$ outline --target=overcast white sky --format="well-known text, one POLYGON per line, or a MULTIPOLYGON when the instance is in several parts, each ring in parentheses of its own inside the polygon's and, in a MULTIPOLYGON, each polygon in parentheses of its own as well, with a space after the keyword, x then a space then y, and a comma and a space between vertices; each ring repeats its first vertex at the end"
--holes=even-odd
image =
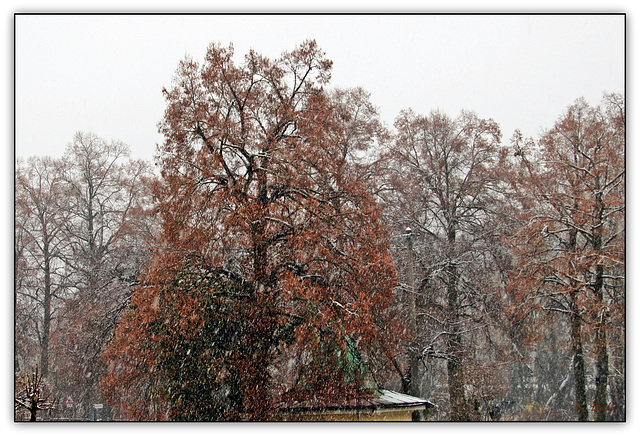
POLYGON ((410 107, 422 114, 437 108, 454 117, 464 108, 499 122, 505 143, 517 127, 527 136, 537 136, 541 129, 551 127, 563 110, 579 96, 596 105, 604 92, 625 92, 625 17, 621 15, 388 15, 186 15, 18 15, 15 28, 16 156, 60 155, 76 131, 91 131, 104 138, 122 140, 130 145, 136 157, 151 159, 161 138, 156 129, 164 109, 161 87, 169 86, 178 62, 188 54, 201 61, 210 42, 233 43, 239 59, 251 48, 272 58, 308 39, 314 39, 334 62, 332 85, 343 87, 361 86, 369 91, 384 121, 391 126, 399 111, 410 107))

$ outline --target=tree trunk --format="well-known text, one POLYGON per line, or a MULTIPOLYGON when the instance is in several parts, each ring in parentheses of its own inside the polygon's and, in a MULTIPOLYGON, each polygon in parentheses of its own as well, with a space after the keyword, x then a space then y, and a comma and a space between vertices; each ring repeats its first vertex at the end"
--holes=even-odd
MULTIPOLYGON (((49 244, 45 239, 43 251, 44 259, 44 287, 43 310, 43 328, 40 361, 41 376, 46 378, 48 374, 49 356, 49 342, 51 318, 51 262, 49 250, 49 244)), ((47 238, 45 233, 45 238, 47 238)))
POLYGON ((245 402, 246 412, 251 421, 262 421, 267 420, 269 412, 268 387, 270 376, 268 369, 271 364, 270 348, 274 337, 275 322, 272 298, 272 291, 269 281, 269 250, 265 224, 269 205, 267 176, 264 168, 268 167, 267 158, 265 157, 256 171, 258 188, 256 202, 258 208, 253 227, 252 233, 254 280, 255 287, 254 297, 256 308, 253 314, 255 321, 250 340, 251 370, 247 375, 248 383, 245 402))
POLYGON ((463 364, 462 365, 461 335, 456 332, 459 328, 457 323, 458 319, 457 267, 450 262, 446 269, 447 273, 447 285, 448 303, 450 314, 450 319, 448 341, 448 351, 449 357, 447 363, 448 381, 449 393, 451 408, 451 420, 456 421, 466 421, 470 420, 465 394, 464 383, 465 378, 463 364))
MULTIPOLYGON (((603 421, 607 420, 607 408, 608 404, 607 400, 609 369, 609 357, 607 345, 606 324, 607 326, 607 313, 603 290, 604 286, 604 268, 600 263, 596 267, 596 274, 594 284, 594 293, 598 303, 599 312, 596 316, 596 380, 595 378, 596 389, 594 402, 595 418, 596 421, 603 421)), ((597 209, 596 218, 597 222, 593 230, 593 248, 595 253, 599 255, 602 250, 602 222, 604 214, 604 208, 600 186, 599 179, 596 179, 598 191, 596 195, 597 209)))
POLYGON ((463 373, 463 365, 456 359, 448 359, 447 364, 448 380, 451 409, 450 417, 452 421, 469 421, 470 419, 468 412, 466 398, 465 400, 463 373))
POLYGON ((420 396, 419 366, 417 336, 418 336, 417 329, 415 293, 415 276, 414 265, 413 242, 410 228, 407 235, 408 245, 408 283, 410 290, 408 294, 409 318, 409 326, 411 333, 411 340, 409 346, 409 363, 408 394, 415 396, 420 396))
MULTIPOLYGON (((606 326, 607 317, 605 308, 603 308, 600 314, 597 315, 598 319, 596 322, 596 376, 595 380, 596 388, 594 403, 595 417, 595 421, 603 421, 607 420, 607 398, 609 370, 609 357, 607 345, 606 326)), ((598 299, 604 306, 602 289, 603 285, 602 282, 603 270, 602 266, 597 266, 596 288, 595 293, 598 299)))
MULTIPOLYGON (((578 413, 578 417, 580 421, 587 421, 589 415, 587 406, 586 391, 586 379, 584 354, 581 335, 582 335, 582 325, 577 302, 577 292, 575 285, 569 293, 571 314, 570 318, 571 330, 570 328, 571 347, 573 359, 575 391, 576 393, 575 409, 578 413)), ((568 250, 573 251, 577 248, 577 230, 570 230, 568 250)))
MULTIPOLYGON (((610 391, 612 408, 611 409, 611 421, 626 421, 625 400, 626 385, 625 376, 625 352, 623 351, 621 355, 613 354, 613 358, 612 363, 613 367, 613 371, 610 376, 610 391), (618 372, 615 371, 619 368, 618 372)), ((622 338, 624 332, 622 329, 619 334, 622 338)))
POLYGON ((588 414, 586 394, 586 381, 584 355, 581 337, 581 322, 577 310, 575 302, 576 297, 574 292, 570 293, 572 305, 571 324, 571 345, 572 349, 576 398, 575 408, 578 413, 579 421, 588 421, 588 414))
MULTIPOLYGON (((447 299, 449 315, 448 338, 447 344, 449 357, 447 363, 449 395, 451 407, 451 420, 456 421, 469 421, 470 419, 465 393, 464 383, 465 379, 462 357, 461 343, 462 339, 459 333, 459 307, 458 284, 458 275, 457 268, 453 261, 453 255, 456 238, 456 229, 453 220, 449 224, 447 231, 447 243, 451 252, 449 256, 450 258, 445 268, 447 285, 447 299)), ((451 217, 456 216, 452 212, 451 217)))

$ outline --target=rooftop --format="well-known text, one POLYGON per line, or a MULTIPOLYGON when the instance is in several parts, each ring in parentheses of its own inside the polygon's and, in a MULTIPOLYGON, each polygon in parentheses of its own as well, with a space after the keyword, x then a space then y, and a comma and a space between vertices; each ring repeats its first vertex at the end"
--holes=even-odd
POLYGON ((318 410, 346 410, 361 409, 372 410, 392 408, 431 408, 436 406, 436 405, 424 399, 384 389, 365 392, 360 396, 353 398, 341 403, 332 402, 321 405, 315 400, 297 402, 280 409, 282 411, 298 412, 318 410))

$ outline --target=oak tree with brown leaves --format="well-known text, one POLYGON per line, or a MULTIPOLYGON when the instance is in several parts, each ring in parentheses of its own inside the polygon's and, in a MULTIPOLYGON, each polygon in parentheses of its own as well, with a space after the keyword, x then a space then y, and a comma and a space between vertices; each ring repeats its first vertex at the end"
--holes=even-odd
POLYGON ((514 300, 510 313, 513 321, 519 325, 525 339, 535 343, 551 324, 548 319, 564 315, 569 319, 573 378, 575 386, 575 413, 579 420, 588 420, 590 411, 594 420, 600 421, 624 417, 624 389, 611 381, 624 373, 624 335, 625 197, 625 107, 623 98, 618 95, 607 95, 599 107, 591 107, 582 99, 576 101, 541 139, 538 144, 515 137, 515 152, 521 159, 519 182, 524 209, 521 227, 511 240, 518 262, 512 274, 510 290, 514 300), (593 402, 588 402, 589 354, 594 357, 595 366, 593 402))
POLYGON ((171 88, 165 91, 167 106, 160 128, 165 137, 158 159, 162 179, 155 189, 162 229, 161 243, 105 355, 110 371, 102 384, 104 396, 129 419, 158 418, 216 420, 266 420, 280 406, 316 406, 356 396, 367 381, 367 363, 374 359, 377 345, 395 332, 388 310, 396 280, 377 206, 354 157, 373 142, 375 120, 356 108, 372 108, 361 91, 328 92, 323 88, 329 84, 331 63, 312 40, 274 60, 250 51, 239 64, 235 62, 233 49, 211 44, 202 65, 190 59, 181 62, 171 88))

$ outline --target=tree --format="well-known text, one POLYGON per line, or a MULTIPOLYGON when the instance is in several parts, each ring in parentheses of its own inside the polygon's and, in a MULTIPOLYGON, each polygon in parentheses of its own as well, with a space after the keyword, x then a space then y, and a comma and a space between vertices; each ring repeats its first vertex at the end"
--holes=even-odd
MULTIPOLYGON (((499 239, 502 226, 499 221, 500 206, 503 202, 499 188, 501 181, 498 172, 505 154, 500 149, 500 131, 495 121, 478 118, 474 113, 464 112, 455 120, 437 111, 421 117, 410 110, 402 112, 396 121, 397 138, 388 153, 390 190, 385 196, 385 203, 391 207, 389 214, 399 234, 408 226, 411 231, 407 270, 411 279, 415 259, 416 281, 409 280, 409 292, 419 300, 414 344, 410 351, 411 385, 415 384, 416 357, 445 359, 451 420, 468 420, 472 417, 471 406, 464 389, 469 377, 465 368, 473 365, 474 356, 490 362, 490 355, 483 356, 471 346, 490 342, 490 333, 499 315, 498 297, 502 280, 499 273, 501 250, 499 239)), ((403 249, 398 255, 399 259, 407 258, 403 249)))
MULTIPOLYGON (((582 99, 576 101, 547 133, 541 138, 539 155, 535 155, 535 144, 516 138, 515 149, 523 164, 521 178, 522 196, 527 199, 522 228, 515 235, 512 243, 519 258, 510 288, 514 298, 513 319, 525 325, 540 326, 538 322, 560 313, 569 317, 576 401, 575 405, 579 420, 588 420, 587 365, 585 358, 593 341, 596 368, 594 401, 592 405, 596 420, 606 420, 609 403, 609 346, 614 340, 606 333, 618 328, 624 339, 624 174, 625 121, 624 100, 618 95, 607 95, 602 106, 593 108, 582 99)), ((624 408, 619 404, 612 408, 624 408)))
POLYGON ((359 150, 365 151, 372 141, 373 112, 363 118, 356 108, 372 108, 363 92, 354 91, 330 93, 322 89, 329 82, 331 63, 312 40, 274 60, 266 59, 251 50, 239 66, 233 62, 233 49, 211 44, 202 66, 189 59, 181 62, 172 88, 164 91, 168 106, 159 128, 165 137, 158 162, 163 180, 154 187, 162 226, 161 244, 104 357, 111 369, 102 386, 105 397, 131 419, 150 417, 265 420, 279 403, 337 401, 357 392, 364 382, 363 367, 352 366, 354 355, 370 361, 376 344, 385 341, 382 330, 393 331, 386 324, 396 278, 379 213, 369 187, 357 176, 363 174, 353 156, 359 150), (119 389, 123 383, 140 385, 146 394, 133 397, 119 389), (194 395, 205 392, 218 399, 194 400, 194 395), (188 380, 181 379, 178 370, 188 368, 188 380), (169 340, 179 338, 177 347, 169 340))
POLYGON ((91 403, 102 403, 98 382, 105 370, 101 358, 104 346, 110 339, 120 313, 128 304, 130 286, 135 283, 137 274, 149 256, 151 195, 150 190, 151 172, 148 164, 142 161, 129 159, 129 147, 120 141, 106 141, 94 134, 78 132, 68 146, 63 157, 58 178, 60 182, 60 208, 64 209, 66 216, 62 230, 66 248, 64 255, 65 269, 68 273, 65 285, 68 295, 61 308, 57 327, 53 340, 56 350, 57 389, 73 394, 78 405, 84 408, 87 415, 91 403))
POLYGON ((41 376, 47 378, 50 366, 50 338, 55 315, 60 303, 65 294, 65 283, 67 275, 63 259, 67 243, 63 231, 68 216, 60 204, 63 182, 60 177, 59 163, 49 158, 40 158, 32 157, 25 163, 19 162, 16 170, 15 203, 16 228, 15 239, 15 279, 16 359, 20 358, 27 367, 31 365, 27 344, 35 338, 39 352, 39 366, 41 376))
POLYGON ((36 421, 38 411, 44 411, 53 409, 56 404, 56 400, 52 399, 50 391, 41 374, 36 366, 32 373, 23 375, 19 378, 16 384, 16 393, 14 398, 16 406, 23 408, 29 411, 30 421, 36 421))

